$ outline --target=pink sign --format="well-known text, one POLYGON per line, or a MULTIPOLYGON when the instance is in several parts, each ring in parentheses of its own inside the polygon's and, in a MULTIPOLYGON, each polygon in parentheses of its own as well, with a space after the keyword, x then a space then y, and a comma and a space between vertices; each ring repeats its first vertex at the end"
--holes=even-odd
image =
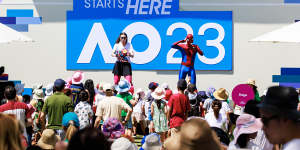
POLYGON ((233 89, 232 94, 232 98, 236 105, 243 106, 245 106, 248 101, 254 99, 254 92, 252 88, 247 84, 241 84, 239 85, 238 85, 233 89))

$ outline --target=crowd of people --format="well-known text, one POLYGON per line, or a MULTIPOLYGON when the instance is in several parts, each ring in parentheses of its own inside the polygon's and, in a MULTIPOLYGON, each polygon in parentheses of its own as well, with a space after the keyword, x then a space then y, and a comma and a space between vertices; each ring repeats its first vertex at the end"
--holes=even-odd
POLYGON ((4 96, 0 108, 0 150, 36 150, 40 149, 47 150, 83 150, 87 149, 122 150, 200 150, 231 150, 240 149, 263 150, 297 150, 300 146, 300 128, 299 95, 296 89, 289 87, 275 86, 268 88, 264 95, 259 96, 254 79, 245 83, 252 87, 255 97, 242 107, 237 105, 230 99, 230 95, 225 88, 210 87, 206 90, 200 90, 194 85, 181 78, 177 83, 177 89, 170 89, 168 83, 150 82, 145 89, 133 90, 133 84, 127 80, 121 80, 119 76, 115 77, 115 83, 94 83, 92 79, 84 80, 84 72, 76 71, 68 80, 58 79, 46 86, 38 85, 33 87, 32 96, 22 94, 25 85, 19 84, 5 87, 4 96), (141 147, 137 147, 135 139, 136 135, 142 135, 141 147))

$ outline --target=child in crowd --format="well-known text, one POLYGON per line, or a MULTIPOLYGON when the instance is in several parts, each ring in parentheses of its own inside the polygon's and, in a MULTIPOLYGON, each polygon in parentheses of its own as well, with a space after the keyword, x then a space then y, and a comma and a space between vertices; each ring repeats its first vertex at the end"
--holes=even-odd
POLYGON ((208 112, 211 108, 212 103, 215 98, 214 99, 213 93, 217 90, 213 87, 209 87, 206 92, 206 96, 208 97, 204 102, 203 106, 204 112, 204 114, 208 113, 208 112))
MULTIPOLYGON (((121 80, 118 85, 117 87, 116 85, 116 89, 119 93, 116 96, 121 98, 132 108, 135 104, 136 106, 136 102, 137 101, 133 100, 133 96, 127 91, 129 91, 131 87, 130 83, 126 80, 121 80)), ((125 119, 127 115, 127 113, 123 110, 121 115, 122 117, 122 123, 126 124, 125 125, 125 134, 131 136, 132 136, 132 121, 131 116, 127 123, 125 123, 125 119)))
POLYGON ((82 90, 79 94, 79 102, 76 106, 74 111, 77 115, 80 121, 80 129, 81 129, 92 126, 91 125, 91 121, 94 114, 90 104, 87 102, 90 100, 88 91, 86 90, 82 90))
POLYGON ((158 87, 159 88, 156 88, 154 92, 151 94, 154 99, 155 99, 151 105, 151 114, 153 118, 153 121, 156 134, 157 132, 161 137, 161 142, 165 142, 164 141, 166 137, 166 132, 168 131, 167 116, 166 118, 167 109, 167 105, 165 101, 163 99, 165 96, 165 92, 162 88, 158 87))
POLYGON ((33 118, 33 127, 32 142, 33 146, 39 140, 43 129, 41 121, 41 116, 42 110, 44 103, 44 99, 43 101, 44 96, 43 91, 42 89, 36 89, 33 96, 33 99, 31 103, 36 109, 36 111, 32 114, 33 118))
POLYGON ((132 117, 133 125, 133 131, 134 137, 137 133, 137 127, 138 123, 140 124, 143 135, 145 135, 145 107, 145 100, 144 102, 145 95, 144 91, 142 89, 138 89, 136 94, 134 98, 137 103, 133 108, 133 113, 132 117))
POLYGON ((149 133, 153 133, 154 131, 154 127, 152 119, 153 117, 151 115, 151 105, 154 100, 154 99, 151 95, 154 91, 159 85, 159 84, 155 82, 151 82, 148 86, 149 92, 148 90, 146 96, 145 100, 146 98, 145 107, 146 119, 147 125, 149 129, 149 133))
POLYGON ((187 91, 185 93, 189 99, 189 102, 191 106, 191 111, 189 111, 189 116, 188 114, 189 118, 191 116, 198 116, 200 115, 199 111, 200 112, 199 108, 200 109, 199 105, 200 101, 198 99, 197 93, 197 89, 195 84, 189 84, 187 88, 187 91))
POLYGON ((72 79, 72 83, 70 87, 70 88, 72 91, 72 103, 74 107, 79 103, 79 99, 78 99, 80 91, 84 89, 83 84, 84 76, 83 72, 79 71, 77 71, 73 74, 72 79))

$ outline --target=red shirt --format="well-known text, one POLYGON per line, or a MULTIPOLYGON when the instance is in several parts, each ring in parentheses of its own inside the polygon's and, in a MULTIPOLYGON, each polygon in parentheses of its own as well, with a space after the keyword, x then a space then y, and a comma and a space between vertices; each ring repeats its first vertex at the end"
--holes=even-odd
POLYGON ((173 94, 168 102, 168 105, 170 109, 170 128, 178 127, 186 120, 186 116, 187 112, 191 109, 188 99, 185 94, 181 94, 177 93, 179 94, 173 94))
POLYGON ((22 103, 24 102, 12 101, 8 101, 7 103, 0 106, 0 112, 2 112, 8 114, 12 114, 16 115, 17 120, 19 120, 23 123, 25 124, 25 119, 27 118, 31 118, 30 110, 29 109, 27 105, 28 104, 22 103))
POLYGON ((169 89, 164 92, 166 92, 165 97, 165 98, 168 102, 169 100, 172 95, 172 90, 169 90, 169 89))

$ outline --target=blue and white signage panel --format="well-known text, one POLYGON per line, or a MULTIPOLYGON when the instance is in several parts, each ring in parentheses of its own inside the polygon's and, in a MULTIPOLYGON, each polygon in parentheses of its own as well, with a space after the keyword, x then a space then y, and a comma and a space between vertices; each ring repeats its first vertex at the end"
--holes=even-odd
POLYGON ((232 70, 233 32, 232 15, 232 11, 179 11, 179 0, 79 0, 74 0, 74 10, 67 12, 67 69, 94 70, 112 69, 117 58, 111 57, 113 45, 121 32, 127 32, 129 41, 132 45, 135 55, 132 59, 131 58, 133 70, 179 70, 181 59, 181 55, 179 51, 171 48, 172 44, 177 41, 184 39, 188 33, 194 34, 194 44, 199 45, 200 49, 204 52, 204 56, 197 55, 195 62, 195 70, 232 70))

